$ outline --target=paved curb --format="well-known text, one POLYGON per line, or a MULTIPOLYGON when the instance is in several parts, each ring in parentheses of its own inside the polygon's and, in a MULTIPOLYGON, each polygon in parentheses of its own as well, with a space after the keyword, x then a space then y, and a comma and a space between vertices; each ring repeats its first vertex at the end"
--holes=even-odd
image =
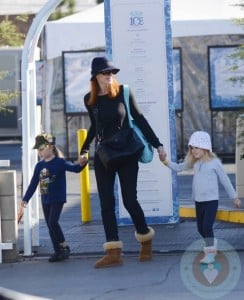
MULTIPOLYGON (((217 213, 216 219, 222 221, 236 223, 240 223, 244 224, 244 210, 230 210, 229 208, 225 209, 220 208, 217 213)), ((180 217, 187 218, 196 218, 196 216, 195 209, 193 205, 189 206, 181 206, 179 209, 179 213, 180 217)))

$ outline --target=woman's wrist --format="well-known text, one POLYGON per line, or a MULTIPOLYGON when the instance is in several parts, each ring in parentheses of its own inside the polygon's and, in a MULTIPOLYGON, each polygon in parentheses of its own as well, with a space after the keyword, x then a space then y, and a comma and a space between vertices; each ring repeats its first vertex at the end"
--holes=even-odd
POLYGON ((86 149, 82 149, 84 150, 80 151, 80 155, 84 155, 88 153, 90 151, 86 149))
POLYGON ((159 153, 164 150, 164 149, 163 145, 161 145, 157 147, 157 152, 159 153))

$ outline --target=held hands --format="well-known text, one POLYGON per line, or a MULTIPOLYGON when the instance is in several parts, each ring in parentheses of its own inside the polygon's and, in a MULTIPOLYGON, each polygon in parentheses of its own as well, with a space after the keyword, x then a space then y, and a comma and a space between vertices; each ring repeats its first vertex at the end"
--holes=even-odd
POLYGON ((240 208, 241 206, 241 200, 237 198, 235 198, 234 200, 233 198, 233 203, 236 208, 240 208))
POLYGON ((87 154, 81 154, 78 159, 79 162, 81 166, 83 166, 88 163, 88 159, 87 154))
POLYGON ((164 164, 165 159, 166 161, 167 154, 164 149, 163 146, 159 146, 157 149, 160 161, 162 161, 164 164))

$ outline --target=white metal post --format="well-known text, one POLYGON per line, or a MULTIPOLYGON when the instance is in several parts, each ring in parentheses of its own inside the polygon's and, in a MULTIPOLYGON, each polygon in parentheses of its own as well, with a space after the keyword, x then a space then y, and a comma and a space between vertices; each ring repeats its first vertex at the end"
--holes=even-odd
MULTIPOLYGON (((22 151, 22 160, 23 182, 23 191, 25 192, 31 179, 32 173, 37 160, 36 154, 32 149, 35 137, 38 133, 37 128, 36 87, 35 78, 35 54, 39 38, 42 30, 47 20, 50 15, 61 1, 62 0, 49 0, 43 7, 34 19, 26 38, 22 55, 21 73, 22 89, 22 142, 23 146, 22 151)), ((31 233, 32 229, 31 214, 31 208, 29 204, 24 215, 24 255, 29 257, 32 253, 32 246, 31 233)), ((35 237, 35 244, 39 244, 39 219, 34 216, 33 219, 38 237, 34 235, 35 237)), ((36 192, 35 207, 34 212, 38 212, 38 198, 36 192)))

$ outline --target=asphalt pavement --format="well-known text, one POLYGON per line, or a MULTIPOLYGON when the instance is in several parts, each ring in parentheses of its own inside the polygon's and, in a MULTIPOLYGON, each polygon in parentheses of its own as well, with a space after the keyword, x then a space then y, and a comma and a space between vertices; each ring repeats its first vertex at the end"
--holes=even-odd
MULTIPOLYGON (((82 299, 86 300, 115 299, 214 299, 220 298, 225 299, 242 299, 244 290, 242 285, 244 275, 240 272, 244 262, 244 243, 243 224, 227 222, 217 220, 214 227, 216 238, 227 243, 227 247, 221 245, 218 256, 218 265, 212 270, 200 268, 198 261, 201 254, 201 246, 190 248, 198 241, 202 243, 196 229, 196 223, 194 218, 181 217, 179 224, 156 224, 152 225, 156 233, 153 243, 153 261, 140 264, 137 257, 139 249, 139 245, 134 236, 134 227, 130 225, 119 227, 119 234, 123 244, 124 266, 99 270, 93 268, 94 263, 103 253, 102 245, 105 241, 99 206, 99 202, 94 177, 94 170, 90 167, 90 177, 91 191, 90 195, 92 218, 90 222, 81 222, 81 209, 79 179, 78 174, 67 173, 67 187, 68 201, 64 209, 60 222, 71 251, 70 259, 64 262, 50 264, 47 260, 48 256, 52 253, 52 249, 47 229, 40 209, 39 234, 39 245, 33 248, 33 256, 24 257, 23 228, 23 222, 20 223, 18 230, 18 247, 20 254, 18 262, 10 263, 4 263, 0 265, 0 286, 22 293, 52 299, 82 299)), ((0 143, 0 159, 11 159, 10 169, 17 170, 18 200, 21 200, 21 184, 22 180, 21 163, 21 144, 17 143, 0 143)), ((181 207, 192 205, 190 200, 192 173, 184 173, 178 176, 179 198, 181 207)), ((220 186, 220 203, 226 209, 231 208, 231 203, 224 191, 220 186)), ((235 184, 235 169, 233 165, 225 165, 226 170, 234 186, 235 184)), ((23 299, 19 296, 11 299, 23 299)))
MULTIPOLYGON (((152 261, 142 263, 137 261, 137 256, 131 255, 124 255, 124 263, 122 266, 102 269, 94 269, 93 266, 96 257, 91 256, 72 257, 67 261, 60 263, 52 264, 48 263, 46 259, 38 259, 12 264, 3 264, 0 268, 0 282, 3 287, 26 294, 42 297, 49 299, 68 300, 141 300, 190 300, 203 299, 242 300, 244 291, 243 283, 244 275, 241 271, 244 260, 244 253, 239 251, 238 256, 241 263, 234 261, 234 253, 228 253, 233 255, 233 261, 227 257, 229 261, 221 259, 220 252, 218 262, 216 259, 216 272, 208 276, 206 270, 200 270, 199 263, 194 260, 196 256, 194 252, 189 254, 193 261, 186 265, 184 255, 178 253, 155 255, 152 261), (196 274, 196 278, 189 276, 188 271, 193 270, 192 274, 196 274), (233 269, 228 273, 228 267, 233 269), (215 276, 216 282, 212 281, 215 276)), ((19 300, 22 298, 11 298, 10 299, 19 300)))

